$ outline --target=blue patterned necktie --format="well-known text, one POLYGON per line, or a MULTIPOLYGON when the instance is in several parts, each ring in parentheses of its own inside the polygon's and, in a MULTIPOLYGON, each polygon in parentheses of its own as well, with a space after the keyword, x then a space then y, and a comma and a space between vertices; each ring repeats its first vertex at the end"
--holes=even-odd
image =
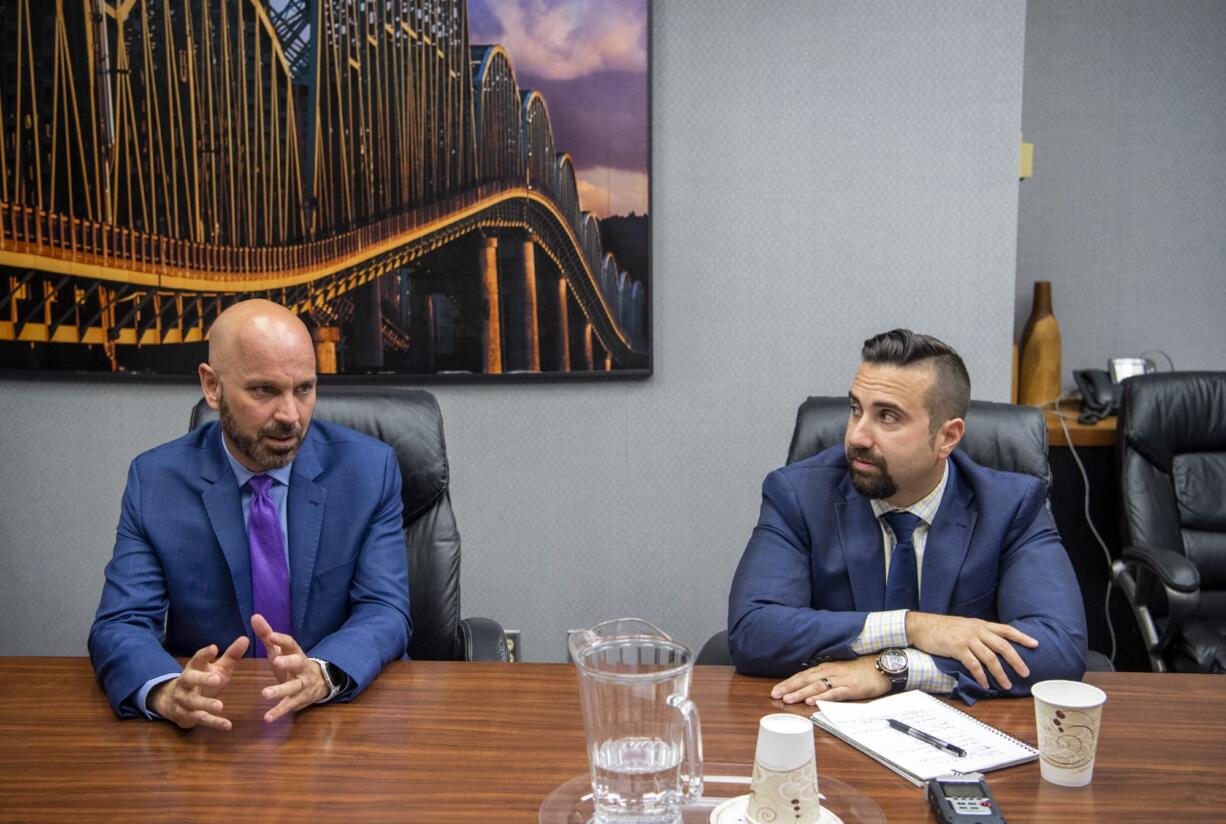
POLYGON ((896 510, 882 515, 892 530, 896 541, 890 560, 885 599, 885 610, 905 609, 918 610, 918 585, 916 556, 913 541, 913 532, 922 520, 913 513, 896 510))
MULTIPOLYGON (((250 552, 253 602, 254 610, 265 618, 275 632, 290 634, 293 628, 290 606, 288 569, 280 520, 276 506, 269 495, 273 479, 266 475, 255 475, 245 485, 252 494, 247 526, 250 552)), ((267 658, 267 651, 257 637, 254 642, 254 657, 267 658)))

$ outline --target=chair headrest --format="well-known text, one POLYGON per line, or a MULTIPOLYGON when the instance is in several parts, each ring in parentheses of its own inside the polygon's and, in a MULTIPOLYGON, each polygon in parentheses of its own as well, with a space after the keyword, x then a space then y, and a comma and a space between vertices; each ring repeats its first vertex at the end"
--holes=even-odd
MULTIPOLYGON (((345 426, 373 437, 390 445, 395 450, 402 476, 402 496, 406 525, 431 507, 448 489, 449 473, 441 413, 434 395, 424 390, 393 387, 385 388, 338 386, 325 386, 319 393, 314 415, 318 418, 345 426)), ((193 408, 189 428, 194 429, 218 417, 202 398, 193 408)))
MULTIPOLYGON (((974 462, 989 468, 1032 475, 1043 480, 1050 492, 1051 485, 1046 423, 1042 410, 1031 407, 984 401, 971 401, 966 420, 965 434, 959 446, 974 462)), ((843 442, 849 411, 849 400, 845 397, 809 397, 798 409, 796 423, 787 459, 788 464, 803 459, 843 442)))
POLYGON ((1119 426, 1122 446, 1134 449, 1162 470, 1169 473, 1175 456, 1190 453, 1226 451, 1226 372, 1201 371, 1156 373, 1136 376, 1123 381, 1119 426))

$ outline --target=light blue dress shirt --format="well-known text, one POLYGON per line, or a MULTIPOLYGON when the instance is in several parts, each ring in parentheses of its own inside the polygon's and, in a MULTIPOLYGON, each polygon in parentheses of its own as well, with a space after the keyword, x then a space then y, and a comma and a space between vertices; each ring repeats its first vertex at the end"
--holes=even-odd
MULTIPOLYGON (((283 546, 285 549, 287 570, 289 566, 288 549, 287 510, 288 487, 292 471, 292 463, 282 468, 269 470, 259 473, 250 471, 237 461, 231 453, 219 427, 217 436, 221 440, 224 453, 234 474, 239 487, 244 525, 248 522, 253 494, 249 488, 245 486, 250 479, 258 474, 264 474, 272 478, 274 482, 269 490, 269 495, 277 510, 280 522, 283 546)), ((159 684, 178 677, 182 672, 176 672, 159 676, 146 682, 138 692, 136 704, 151 719, 160 717, 147 706, 147 699, 150 691, 159 684)))

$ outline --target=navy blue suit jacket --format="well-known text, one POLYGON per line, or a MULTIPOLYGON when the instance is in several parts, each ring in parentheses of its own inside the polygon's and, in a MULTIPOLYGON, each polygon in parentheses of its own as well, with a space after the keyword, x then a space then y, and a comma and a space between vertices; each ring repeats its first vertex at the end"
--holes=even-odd
MULTIPOLYGON (((98 678, 114 710, 123 717, 140 714, 134 700, 139 688, 151 678, 183 669, 173 656, 187 656, 212 643, 222 650, 242 634, 254 639, 250 624, 253 609, 249 547, 237 482, 226 458, 216 421, 136 457, 129 470, 113 557, 106 568, 103 595, 89 638, 89 652, 98 678)), ((352 678, 354 686, 340 700, 351 699, 369 684, 387 663, 405 655, 410 634, 407 563, 402 526, 401 477, 393 450, 384 443, 337 425, 315 420, 293 464, 287 499, 287 525, 293 637, 310 656, 333 662, 352 678)))
MULTIPOLYGON (((729 646, 738 671, 753 675, 787 678, 818 657, 849 659, 856 657, 850 646, 861 632, 868 613, 884 610, 885 583, 883 537, 869 502, 854 489, 841 445, 770 473, 765 480, 760 518, 736 571, 729 600, 729 646)), ((1086 641, 1085 616, 1077 580, 1048 511, 1044 484, 1034 477, 982 468, 959 450, 951 455, 948 484, 927 538, 922 571, 919 611, 977 618, 1011 624, 1040 642, 1035 650, 1014 645, 1030 670, 1029 678, 1013 677, 1011 694, 1026 695, 1032 683, 1046 679, 1080 679, 1085 667, 1086 641)), ((959 681, 953 694, 969 699, 1004 693, 996 687, 984 692, 955 659, 935 657, 936 666, 959 681)))

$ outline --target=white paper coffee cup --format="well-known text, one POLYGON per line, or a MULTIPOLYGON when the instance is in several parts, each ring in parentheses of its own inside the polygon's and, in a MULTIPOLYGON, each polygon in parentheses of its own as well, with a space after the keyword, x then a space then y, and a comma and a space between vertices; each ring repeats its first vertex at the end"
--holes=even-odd
POLYGON ((795 714, 779 713, 765 716, 760 719, 755 761, 768 769, 782 771, 795 769, 814 759, 815 751, 813 728, 812 722, 805 716, 795 714))
POLYGON ((821 815, 816 768, 813 724, 806 716, 782 713, 764 716, 760 721, 747 815, 750 824, 788 821, 797 824, 814 824, 820 820, 821 815))
POLYGON ((1034 701, 1040 756, 1040 770, 1042 778, 1057 785, 1075 787, 1088 785, 1092 778, 1103 706, 1108 696, 1098 687, 1080 682, 1061 680, 1050 680, 1034 684, 1031 689, 1034 701))

